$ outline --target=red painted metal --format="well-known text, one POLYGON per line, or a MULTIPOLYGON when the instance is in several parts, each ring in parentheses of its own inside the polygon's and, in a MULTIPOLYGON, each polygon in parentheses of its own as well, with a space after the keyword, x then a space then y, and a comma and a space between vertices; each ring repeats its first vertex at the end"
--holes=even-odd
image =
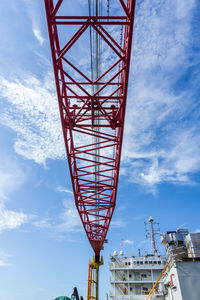
MULTIPOLYGON (((135 6, 135 0, 118 0, 121 10, 121 16, 63 16, 65 0, 44 0, 45 4, 50 43, 54 70, 57 93, 64 138, 76 205, 85 230, 89 240, 98 257, 106 237, 115 206, 121 154, 129 73, 135 6), (69 53, 70 49, 74 48, 80 39, 91 27, 97 33, 108 47, 112 63, 108 66, 96 80, 89 79, 88 71, 73 62, 69 53), (124 26, 123 42, 121 46, 113 36, 108 28, 119 30, 119 26, 124 26), (66 39, 65 34, 59 32, 61 25, 66 31, 67 38, 61 48, 61 40, 66 39), (73 24, 77 31, 68 38, 73 24), (93 85, 97 91, 92 94, 90 90, 93 85)), ((90 50, 88 45, 88 70, 90 65, 90 50)))

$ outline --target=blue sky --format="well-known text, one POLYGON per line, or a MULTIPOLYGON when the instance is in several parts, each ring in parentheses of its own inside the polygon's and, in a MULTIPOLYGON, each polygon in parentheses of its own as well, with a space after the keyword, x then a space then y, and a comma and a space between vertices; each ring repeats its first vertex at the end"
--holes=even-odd
MULTIPOLYGON (((70 296, 74 286, 78 286, 81 295, 86 296, 88 262, 92 255, 90 246, 81 226, 74 204, 59 118, 52 68, 43 1, 18 0, 0 1, 0 14, 1 18, 0 31, 1 40, 0 51, 0 229, 0 299, 15 300, 44 300, 53 299, 61 294, 70 296)), ((200 44, 199 40, 200 26, 199 18, 200 4, 198 0, 137 0, 129 91, 122 159, 116 209, 108 235, 109 242, 102 253, 106 264, 101 268, 101 299, 105 299, 106 293, 110 290, 108 266, 109 255, 115 250, 119 250, 122 239, 124 240, 124 250, 126 254, 137 253, 138 246, 144 251, 146 247, 143 222, 151 215, 160 223, 161 231, 174 230, 178 227, 188 227, 190 231, 199 231, 200 188, 199 184, 200 174, 200 135, 199 78, 200 44)), ((79 0, 69 5, 69 11, 86 11, 87 1, 79 0)))

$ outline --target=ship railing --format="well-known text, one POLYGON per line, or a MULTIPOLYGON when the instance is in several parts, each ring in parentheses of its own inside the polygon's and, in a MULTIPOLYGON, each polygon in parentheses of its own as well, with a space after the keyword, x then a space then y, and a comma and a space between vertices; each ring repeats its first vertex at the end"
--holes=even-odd
POLYGON ((122 262, 120 258, 114 257, 113 257, 115 260, 115 262, 112 262, 109 264, 110 268, 121 268, 119 267, 125 268, 125 264, 122 262))
POLYGON ((119 270, 113 274, 113 277, 114 281, 126 281, 127 279, 126 280, 126 275, 124 271, 120 270, 119 270))
MULTIPOLYGON (((144 295, 140 294, 142 295, 138 295, 126 294, 128 295, 123 295, 123 299, 126 300, 137 300, 141 299, 142 300, 144 299, 144 295)), ((110 291, 109 295, 110 297, 116 299, 114 300, 119 300, 117 299, 121 300, 122 298, 120 294, 114 294, 110 291)))
POLYGON ((126 266, 124 264, 124 261, 123 263, 119 257, 115 257, 115 260, 118 266, 122 267, 126 266))
POLYGON ((120 295, 124 295, 122 296, 127 295, 128 295, 128 287, 126 283, 123 283, 122 282, 118 283, 115 287, 116 290, 117 288, 117 290, 119 294, 120 295))

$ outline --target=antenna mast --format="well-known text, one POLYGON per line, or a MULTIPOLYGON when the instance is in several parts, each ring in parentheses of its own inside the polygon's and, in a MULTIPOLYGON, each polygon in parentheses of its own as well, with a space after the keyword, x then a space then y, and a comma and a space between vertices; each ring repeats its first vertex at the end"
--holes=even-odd
POLYGON ((146 236, 146 238, 150 238, 151 240, 152 249, 155 256, 156 254, 157 256, 158 251, 156 243, 156 234, 157 236, 160 232, 159 223, 155 222, 154 221, 153 217, 150 216, 148 220, 148 222, 144 222, 145 226, 146 236), (157 229, 156 227, 157 225, 157 229))

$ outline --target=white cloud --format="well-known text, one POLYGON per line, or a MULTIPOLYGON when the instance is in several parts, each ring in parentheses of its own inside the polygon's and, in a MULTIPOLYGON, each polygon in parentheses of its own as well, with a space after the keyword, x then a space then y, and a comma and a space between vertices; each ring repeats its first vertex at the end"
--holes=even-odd
MULTIPOLYGON (((7 80, 3 78, 0 78, 0 95, 4 101, 0 104, 0 108, 2 111, 0 118, 0 124, 8 127, 17 133, 17 138, 15 139, 14 148, 16 153, 27 159, 32 159, 37 163, 45 165, 47 159, 64 159, 66 156, 63 135, 62 131, 57 98, 55 91, 55 86, 52 75, 48 74, 41 80, 32 75, 24 75, 24 79, 7 80)), ((74 133, 77 147, 85 143, 85 135, 74 133)))
POLYGON ((117 228, 126 227, 127 224, 128 223, 122 220, 118 219, 119 220, 112 220, 110 225, 112 229, 113 228, 117 228))
POLYGON ((27 221, 27 215, 21 212, 17 212, 12 210, 8 210, 6 207, 6 203, 8 200, 10 195, 15 191, 20 188, 20 186, 24 183, 25 179, 25 175, 21 169, 19 164, 11 157, 8 156, 6 157, 2 155, 0 161, 0 232, 7 230, 15 229, 19 227, 27 221))
POLYGON ((53 80, 50 75, 46 76, 43 81, 39 81, 36 77, 30 75, 22 81, 16 80, 12 81, 1 78, 0 89, 0 96, 7 100, 2 108, 2 113, 0 119, 0 123, 9 127, 17 133, 17 137, 14 144, 15 151, 26 158, 31 159, 38 163, 45 164, 46 158, 55 159, 60 159, 65 157, 65 152, 63 139, 56 97, 53 80))
POLYGON ((10 230, 15 229, 19 227, 26 222, 27 218, 27 217, 28 216, 21 212, 17 212, 10 210, 6 209, 4 205, 2 203, 0 206, 0 232, 6 230, 10 230))
POLYGON ((38 228, 52 228, 53 224, 48 220, 44 219, 38 219, 38 220, 31 222, 31 226, 32 225, 38 228))
POLYGON ((81 221, 76 208, 74 200, 73 201, 71 197, 69 198, 65 198, 62 203, 63 204, 62 208, 59 213, 53 216, 48 217, 44 217, 36 215, 29 215, 27 219, 28 223, 33 226, 39 229, 49 230, 51 232, 56 233, 56 238, 58 233, 62 235, 62 234, 69 233, 81 232, 83 231, 81 221))
POLYGON ((10 194, 16 190, 24 183, 25 179, 25 175, 22 170, 19 164, 16 162, 12 156, 6 156, 1 154, 0 163, 0 201, 5 201, 10 194))
POLYGON ((123 241, 124 245, 125 244, 133 245, 134 243, 134 241, 132 240, 127 240, 129 239, 123 241))
POLYGON ((59 187, 56 188, 56 191, 61 192, 72 194, 74 193, 70 190, 64 187, 59 186, 59 187))
POLYGON ((81 221, 79 216, 73 199, 66 199, 62 202, 63 206, 61 210, 57 215, 49 217, 44 217, 36 215, 29 215, 28 218, 28 222, 33 226, 39 229, 42 229, 47 230, 56 234, 56 238, 57 237, 59 233, 61 237, 62 235, 68 233, 83 232, 81 221))
POLYGON ((11 188, 13 190, 19 186, 23 180, 23 178, 19 177, 19 174, 11 172, 9 171, 11 170, 8 170, 4 172, 2 171, 0 171, 0 198, 4 200, 8 199, 6 195, 11 192, 11 188))
POLYGON ((44 38, 43 38, 40 30, 36 28, 33 28, 33 32, 35 36, 38 40, 41 45, 43 45, 44 42, 44 38))
MULTIPOLYGON (((200 138, 198 134, 198 130, 193 128, 189 129, 183 129, 176 132, 168 131, 167 137, 167 141, 163 139, 162 141, 157 140, 155 149, 148 151, 148 146, 151 148, 152 145, 147 145, 147 151, 145 156, 145 151, 141 151, 141 157, 140 154, 140 149, 144 148, 139 143, 135 146, 141 148, 133 152, 129 152, 126 158, 126 160, 130 159, 129 164, 122 165, 122 170, 121 175, 128 175, 130 180, 131 181, 148 186, 149 188, 156 184, 163 182, 169 182, 183 184, 192 184, 193 182, 191 175, 199 171, 200 167, 199 149, 200 143, 200 138)), ((134 149, 134 141, 132 145, 134 149)), ((129 138, 128 142, 131 142, 129 138)))
POLYGON ((0 251, 0 267, 9 267, 11 266, 11 262, 10 264, 9 261, 10 255, 5 253, 6 252, 0 251))
POLYGON ((122 164, 120 175, 128 177, 130 181, 145 186, 147 191, 156 193, 156 185, 163 182, 168 182, 182 184, 193 184, 192 175, 200 170, 199 148, 200 144, 199 127, 199 110, 196 104, 196 97, 193 86, 196 83, 190 83, 186 89, 179 89, 177 83, 191 65, 189 60, 188 47, 190 46, 191 30, 192 10, 195 6, 195 1, 191 2, 189 7, 186 11, 187 1, 155 1, 141 2, 138 6, 138 11, 136 17, 134 36, 132 63, 132 69, 130 79, 125 131, 123 147, 122 164))
POLYGON ((176 9, 176 14, 177 18, 181 19, 185 17, 187 17, 188 11, 189 10, 193 8, 194 8, 195 4, 195 0, 191 0, 190 2, 183 1, 181 0, 177 0, 176 9))
MULTIPOLYGON (((181 92, 177 87, 179 79, 192 64, 189 59, 188 48, 190 44, 192 15, 196 1, 190 1, 190 5, 186 0, 165 1, 161 0, 147 0, 137 4, 137 13, 135 21, 132 62, 130 78, 122 159, 120 174, 128 177, 130 181, 146 187, 149 192, 156 193, 156 185, 163 182, 169 182, 183 184, 189 184, 193 182, 192 175, 200 170, 200 161, 198 153, 200 144, 199 129, 196 125, 199 121, 197 117, 193 118, 193 112, 197 113, 198 109, 195 105, 195 95, 192 94, 194 89, 190 86, 186 92, 183 88, 181 92)), ((31 75, 22 80, 6 80, 1 77, 0 94, 9 104, 3 111, 0 122, 16 132, 17 136, 14 146, 16 152, 26 158, 31 159, 38 163, 45 164, 47 159, 61 159, 66 156, 64 146, 53 79, 49 75, 40 80, 31 75)), ((31 1, 28 1, 33 23, 33 27, 36 31, 39 41, 43 41, 40 31, 34 24, 38 24, 34 13, 35 9, 31 5, 31 1)), ((197 85, 199 80, 195 80, 197 85)))
POLYGON ((42 15, 37 12, 41 9, 40 3, 34 2, 36 1, 24 0, 24 6, 25 4, 27 8, 27 12, 30 18, 32 25, 33 34, 42 46, 45 40, 43 36, 40 28, 41 27, 41 23, 40 16, 42 15))
POLYGON ((63 201, 64 208, 64 212, 60 215, 60 222, 56 227, 55 229, 58 231, 63 232, 81 232, 83 231, 81 221, 74 203, 75 202, 69 199, 67 199, 63 201))

